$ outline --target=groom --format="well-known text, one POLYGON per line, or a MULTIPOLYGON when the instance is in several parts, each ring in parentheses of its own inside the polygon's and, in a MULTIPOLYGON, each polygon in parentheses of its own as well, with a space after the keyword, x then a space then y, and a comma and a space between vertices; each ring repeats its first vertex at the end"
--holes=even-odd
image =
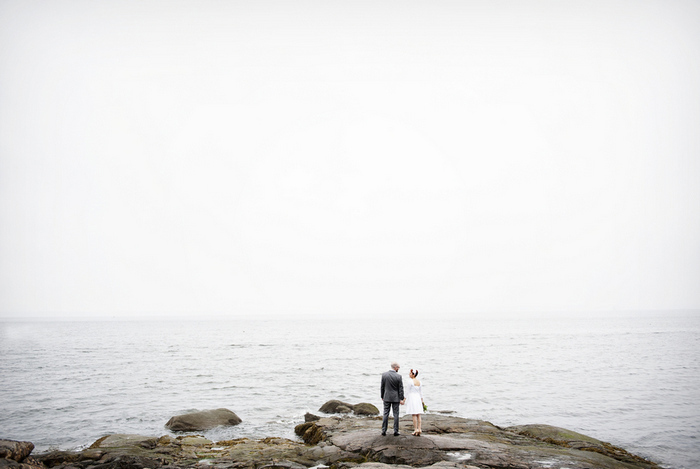
POLYGON ((400 367, 398 363, 392 361, 391 366, 392 370, 383 373, 381 380, 381 397, 383 401, 383 411, 382 434, 385 437, 387 429, 390 409, 393 409, 394 425, 394 436, 399 436, 399 405, 405 403, 404 391, 402 377, 397 373, 400 367))

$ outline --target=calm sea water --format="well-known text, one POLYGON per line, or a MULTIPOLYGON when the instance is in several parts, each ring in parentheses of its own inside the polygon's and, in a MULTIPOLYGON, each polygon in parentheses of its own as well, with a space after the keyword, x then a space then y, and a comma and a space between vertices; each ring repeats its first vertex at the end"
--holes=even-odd
POLYGON ((237 413, 244 421, 240 426, 212 430, 205 435, 216 440, 243 437, 283 436, 294 439, 293 428, 307 411, 315 412, 325 401, 335 398, 353 403, 370 402, 380 407, 379 378, 393 360, 399 360, 405 378, 409 368, 419 368, 429 410, 452 410, 461 416, 487 420, 499 426, 542 423, 565 427, 623 447, 674 469, 692 469, 700 466, 700 314, 660 313, 655 315, 563 318, 438 318, 427 315, 418 320, 344 319, 235 319, 228 321, 78 322, 0 322, 0 438, 34 441, 38 452, 53 447, 68 449, 82 447, 109 433, 167 434, 164 424, 171 416, 193 410, 226 407, 237 413))

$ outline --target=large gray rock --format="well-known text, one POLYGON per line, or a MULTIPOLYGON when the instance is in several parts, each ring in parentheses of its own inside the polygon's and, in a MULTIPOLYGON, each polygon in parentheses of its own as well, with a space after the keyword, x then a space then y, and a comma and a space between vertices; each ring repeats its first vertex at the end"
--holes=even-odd
POLYGON ((320 407, 319 411, 327 414, 340 413, 348 413, 352 412, 353 404, 346 403, 339 400, 329 400, 320 407))
POLYGON ((320 407, 319 411, 328 414, 348 414, 353 412, 357 415, 378 415, 379 411, 377 407, 369 403, 360 403, 355 405, 337 400, 329 400, 320 407))
POLYGON ((565 467, 571 469, 659 469, 656 464, 599 440, 555 427, 535 426, 500 428, 488 422, 441 415, 425 414, 423 418, 423 434, 419 437, 411 436, 412 424, 411 419, 403 419, 400 426, 401 436, 381 436, 381 418, 327 417, 300 425, 294 430, 308 443, 316 443, 335 446, 346 453, 364 455, 369 461, 418 467, 453 463, 470 464, 483 468, 501 468, 540 469, 546 467, 565 467))
POLYGON ((233 412, 224 408, 208 410, 175 416, 170 419, 165 426, 172 431, 200 431, 210 429, 219 426, 229 426, 238 425, 242 420, 233 412))
POLYGON ((360 403, 353 406, 353 412, 357 415, 379 415, 379 410, 375 405, 368 403, 360 403))

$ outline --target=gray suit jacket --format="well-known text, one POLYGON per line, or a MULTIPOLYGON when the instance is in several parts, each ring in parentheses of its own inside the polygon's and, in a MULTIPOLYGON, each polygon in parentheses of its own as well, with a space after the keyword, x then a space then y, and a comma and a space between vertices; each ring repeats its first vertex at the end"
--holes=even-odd
POLYGON ((393 369, 382 374, 381 385, 381 397, 384 402, 399 402, 404 400, 404 394, 403 381, 401 375, 393 369))

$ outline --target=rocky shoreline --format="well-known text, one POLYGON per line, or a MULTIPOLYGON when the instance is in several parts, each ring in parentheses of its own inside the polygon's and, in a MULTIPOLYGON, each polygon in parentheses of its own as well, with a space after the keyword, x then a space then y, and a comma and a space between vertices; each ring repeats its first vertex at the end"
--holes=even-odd
POLYGON ((414 467, 441 469, 593 469, 660 469, 657 464, 602 441, 565 429, 544 425, 527 425, 502 428, 488 422, 432 413, 423 415, 423 434, 419 437, 411 436, 412 424, 409 418, 402 418, 399 437, 380 435, 381 419, 372 409, 363 404, 355 406, 337 401, 335 405, 324 409, 335 413, 326 416, 306 415, 304 423, 296 426, 295 431, 301 441, 270 437, 256 440, 245 438, 214 442, 198 435, 166 436, 161 437, 118 434, 104 436, 83 451, 53 451, 32 456, 33 443, 0 439, 0 469, 263 469, 280 468, 293 469, 320 468, 343 469, 357 466, 361 469, 405 468, 414 467), (338 412, 338 405, 345 407, 338 412))

